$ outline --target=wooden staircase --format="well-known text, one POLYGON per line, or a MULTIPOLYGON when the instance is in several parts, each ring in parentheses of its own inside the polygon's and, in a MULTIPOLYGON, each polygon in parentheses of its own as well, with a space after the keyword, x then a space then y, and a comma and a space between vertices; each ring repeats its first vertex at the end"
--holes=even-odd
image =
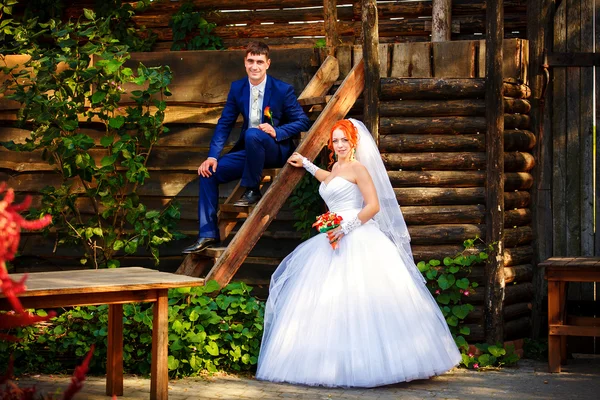
MULTIPOLYGON (((280 169, 271 169, 263 171, 262 185, 269 185, 262 198, 255 206, 247 207, 234 206, 233 203, 241 197, 243 190, 238 184, 232 193, 220 207, 218 215, 221 240, 226 240, 232 233, 236 233, 226 247, 209 248, 200 253, 187 255, 176 273, 199 277, 207 267, 213 266, 206 276, 206 280, 215 279, 222 288, 227 285, 244 262, 249 263, 278 265, 282 258, 274 257, 252 257, 248 255, 279 211, 303 175, 305 170, 286 165, 280 169), (246 219, 237 232, 233 231, 239 219, 246 219)), ((338 60, 329 55, 299 97, 298 102, 307 109, 324 104, 323 110, 310 129, 303 137, 297 151, 313 161, 329 140, 329 132, 334 124, 345 116, 362 92, 364 87, 364 67, 362 59, 350 72, 332 97, 326 95, 339 76, 338 60)))

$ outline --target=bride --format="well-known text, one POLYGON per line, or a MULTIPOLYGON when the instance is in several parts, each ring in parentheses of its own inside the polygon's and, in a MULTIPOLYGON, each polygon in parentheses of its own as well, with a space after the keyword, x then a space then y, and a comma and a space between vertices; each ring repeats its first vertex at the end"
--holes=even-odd
POLYGON ((359 120, 339 120, 332 129, 328 146, 337 159, 330 172, 318 168, 302 155, 294 153, 287 162, 296 167, 303 167, 321 182, 319 192, 331 211, 343 217, 341 226, 324 234, 320 234, 303 243, 284 259, 272 276, 265 314, 265 324, 256 379, 312 385, 355 387, 370 387, 426 378, 446 372, 459 363, 461 357, 442 314, 414 263, 409 243, 410 237, 377 147, 366 127, 359 120), (332 242, 338 242, 336 250, 332 248, 332 242))

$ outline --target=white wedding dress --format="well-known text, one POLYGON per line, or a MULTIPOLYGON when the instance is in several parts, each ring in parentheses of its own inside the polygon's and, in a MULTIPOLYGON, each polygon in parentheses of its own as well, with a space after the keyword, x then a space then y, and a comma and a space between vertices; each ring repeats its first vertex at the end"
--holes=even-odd
MULTIPOLYGON (((412 257, 392 242, 379 228, 377 222, 370 220, 341 239, 337 250, 331 248, 326 234, 319 234, 298 246, 279 266, 272 277, 265 315, 265 327, 258 364, 256 379, 311 385, 354 387, 370 387, 426 378, 446 372, 459 363, 461 357, 438 305, 423 282, 408 271, 412 257)), ((338 176, 326 184, 322 182, 319 191, 329 208, 349 221, 363 208, 363 199, 357 185, 338 176)))

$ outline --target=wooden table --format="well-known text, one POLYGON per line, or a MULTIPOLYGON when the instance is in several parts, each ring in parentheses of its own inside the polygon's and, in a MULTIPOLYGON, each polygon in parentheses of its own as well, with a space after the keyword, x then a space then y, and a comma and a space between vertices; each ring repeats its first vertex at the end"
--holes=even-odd
MULTIPOLYGON (((204 284, 203 279, 161 272, 146 268, 131 267, 125 268, 29 273, 26 283, 27 291, 19 296, 24 308, 53 308, 57 307, 109 304, 106 395, 123 395, 123 308, 121 304, 135 302, 154 302, 152 337, 151 384, 150 399, 164 400, 168 398, 168 289, 181 287, 200 286, 204 284)), ((0 310, 12 309, 4 296, 0 294, 0 310)), ((23 274, 10 274, 14 280, 19 280, 23 274)))
POLYGON ((550 372, 561 372, 561 364, 566 363, 567 353, 566 342, 567 336, 600 336, 600 318, 586 317, 571 317, 566 315, 567 282, 600 282, 600 257, 553 257, 537 265, 545 268, 545 277, 548 282, 548 355, 550 372))

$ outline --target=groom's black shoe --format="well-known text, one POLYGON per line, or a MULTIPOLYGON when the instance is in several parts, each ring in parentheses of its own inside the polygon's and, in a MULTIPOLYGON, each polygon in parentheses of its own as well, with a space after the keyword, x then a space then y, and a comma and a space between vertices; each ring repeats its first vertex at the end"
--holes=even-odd
POLYGON ((182 251, 183 254, 189 254, 198 253, 205 249, 206 248, 217 243, 217 239, 213 238, 203 238, 201 237, 193 244, 182 251))
POLYGON ((238 201, 234 203, 234 206, 248 206, 256 204, 261 198, 262 196, 259 189, 248 188, 242 196, 238 201))

